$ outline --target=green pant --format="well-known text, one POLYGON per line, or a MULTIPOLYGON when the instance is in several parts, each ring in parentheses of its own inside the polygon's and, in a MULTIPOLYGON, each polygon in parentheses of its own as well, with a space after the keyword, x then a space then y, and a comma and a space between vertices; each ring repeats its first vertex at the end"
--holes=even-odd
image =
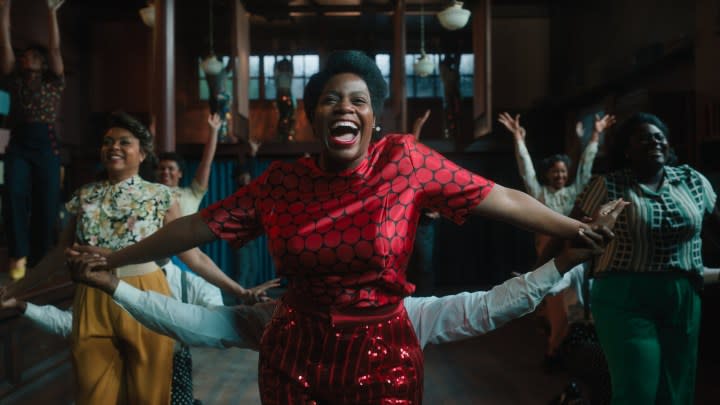
POLYGON ((693 404, 695 385, 698 339, 700 323, 700 299, 688 276, 675 273, 649 274, 638 273, 608 274, 595 280, 591 295, 592 311, 599 339, 606 356, 612 381, 612 404, 650 405, 655 404, 693 404))

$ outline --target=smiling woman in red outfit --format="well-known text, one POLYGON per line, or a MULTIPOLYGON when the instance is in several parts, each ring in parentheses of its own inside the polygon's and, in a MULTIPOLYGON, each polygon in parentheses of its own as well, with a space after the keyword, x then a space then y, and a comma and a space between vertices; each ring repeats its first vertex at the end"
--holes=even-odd
MULTIPOLYGON (((255 181, 196 215, 176 220, 140 243, 109 255, 106 263, 109 268, 166 256, 221 237, 238 247, 262 233, 267 233, 278 273, 289 280, 288 290, 263 337, 260 359, 260 392, 264 404, 294 403, 371 404, 419 404, 422 400, 423 365, 421 351, 401 301, 415 289, 407 282, 405 272, 421 210, 429 208, 460 224, 472 212, 503 220, 531 230, 574 239, 580 230, 597 237, 592 227, 555 213, 527 195, 501 186, 465 170, 415 140, 413 135, 389 135, 374 143, 370 142, 388 90, 375 62, 357 50, 332 53, 325 68, 309 80, 304 97, 306 112, 322 148, 319 157, 274 163, 255 181)), ((610 231, 598 226, 606 236, 610 231)))

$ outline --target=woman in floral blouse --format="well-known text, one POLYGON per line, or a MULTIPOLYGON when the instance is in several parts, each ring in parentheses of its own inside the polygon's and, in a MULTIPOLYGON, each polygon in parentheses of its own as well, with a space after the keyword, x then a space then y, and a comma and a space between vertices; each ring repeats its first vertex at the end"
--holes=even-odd
MULTIPOLYGON (((119 249, 142 240, 179 215, 179 208, 169 187, 143 180, 138 174, 142 163, 153 155, 153 139, 148 130, 132 117, 122 113, 115 113, 103 138, 100 157, 107 174, 107 180, 89 184, 78 190, 67 205, 68 211, 74 214, 63 234, 60 243, 22 280, 7 287, 2 296, 8 298, 31 286, 47 279, 64 260, 64 249, 76 243, 99 247, 107 251, 119 249)), ((94 288, 80 287, 76 290, 72 336, 72 354, 77 387, 76 404, 111 404, 115 403, 150 404, 169 403, 170 394, 173 348, 174 342, 142 327, 106 296, 94 288)), ((118 277, 142 290, 152 290, 169 296, 169 289, 164 275, 154 261, 117 269, 118 277)), ((183 261, 202 264, 194 267, 207 278, 221 271, 205 256, 195 249, 180 254, 183 261)))

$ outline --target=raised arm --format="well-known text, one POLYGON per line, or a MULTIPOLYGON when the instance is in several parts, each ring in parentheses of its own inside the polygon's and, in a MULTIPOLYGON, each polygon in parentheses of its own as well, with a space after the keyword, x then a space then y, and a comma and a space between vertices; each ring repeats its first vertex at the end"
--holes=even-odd
POLYGON ((10 30, 10 16, 11 0, 0 0, 0 47, 3 47, 0 50, 0 74, 7 75, 13 71, 16 62, 11 43, 10 30))
POLYGON ((514 118, 505 112, 500 114, 498 120, 503 125, 512 133, 514 141, 516 160, 521 178, 523 179, 527 192, 535 198, 539 198, 541 193, 541 186, 537 179, 536 173, 533 164, 532 160, 525 144, 526 131, 520 124, 520 114, 516 115, 514 118))
POLYGON ((576 194, 579 194, 588 183, 592 176, 592 170, 595 158, 597 154, 600 134, 604 132, 615 124, 616 120, 614 115, 607 114, 602 117, 596 115, 592 134, 588 144, 582 154, 578 163, 577 171, 575 181, 573 185, 576 194))
POLYGON ((208 122, 210 129, 210 134, 208 139, 205 144, 200 162, 195 173, 194 181, 201 189, 206 190, 208 187, 212 163, 217 147, 218 131, 222 123, 218 114, 213 114, 208 118, 208 122))
POLYGON ((414 121, 412 134, 414 135, 417 140, 419 140, 421 132, 423 127, 430 115, 431 111, 430 109, 427 109, 423 115, 419 117, 414 121))
POLYGON ((65 1, 66 0, 48 0, 49 26, 48 60, 49 69, 57 76, 63 76, 64 72, 64 66, 61 54, 60 45, 60 38, 59 27, 57 19, 57 12, 65 1))

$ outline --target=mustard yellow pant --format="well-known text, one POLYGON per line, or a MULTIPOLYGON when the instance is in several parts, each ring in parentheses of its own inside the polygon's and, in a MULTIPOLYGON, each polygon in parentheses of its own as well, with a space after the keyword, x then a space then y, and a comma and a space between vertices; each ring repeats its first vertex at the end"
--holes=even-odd
MULTIPOLYGON (((74 314, 72 336, 72 354, 76 383, 76 405, 170 404, 172 375, 173 340, 150 331, 137 322, 105 293, 90 287, 78 285, 74 301, 74 314)), ((121 278, 126 282, 142 290, 152 290, 170 296, 169 288, 163 272, 159 270, 145 275, 121 278)))

